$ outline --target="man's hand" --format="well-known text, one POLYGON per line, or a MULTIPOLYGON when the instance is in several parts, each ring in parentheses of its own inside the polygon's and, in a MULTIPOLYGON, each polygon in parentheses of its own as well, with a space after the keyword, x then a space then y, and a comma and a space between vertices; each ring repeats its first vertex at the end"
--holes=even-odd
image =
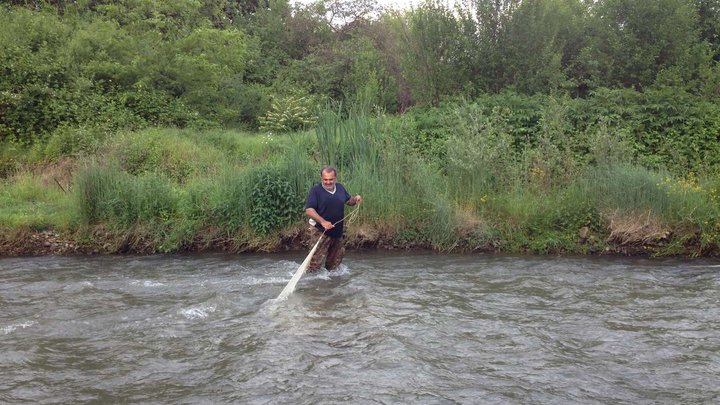
POLYGON ((362 197, 359 195, 357 195, 353 197, 347 202, 350 204, 347 204, 353 206, 355 205, 359 205, 362 201, 362 197))
POLYGON ((332 229, 335 226, 330 222, 321 217, 314 208, 307 208, 306 211, 306 215, 314 221, 319 224, 326 230, 332 229))

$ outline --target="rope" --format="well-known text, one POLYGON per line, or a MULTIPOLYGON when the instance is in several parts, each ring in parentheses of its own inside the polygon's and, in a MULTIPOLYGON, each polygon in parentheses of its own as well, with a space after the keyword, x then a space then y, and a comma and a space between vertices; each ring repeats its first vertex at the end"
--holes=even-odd
POLYGON ((333 222, 333 226, 337 225, 339 223, 348 219, 346 222, 348 224, 352 223, 357 217, 360 206, 361 205, 356 205, 354 209, 342 219, 334 223, 333 222))

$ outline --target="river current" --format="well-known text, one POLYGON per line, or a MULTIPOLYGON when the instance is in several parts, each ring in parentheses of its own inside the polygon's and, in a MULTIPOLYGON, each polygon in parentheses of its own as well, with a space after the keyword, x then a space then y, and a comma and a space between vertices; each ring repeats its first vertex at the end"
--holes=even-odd
POLYGON ((306 274, 288 300, 275 300, 304 257, 298 254, 0 258, 0 403, 239 403, 262 404, 289 403, 553 404, 570 403, 597 404, 720 403, 720 267, 716 261, 595 257, 539 257, 350 252, 338 272, 306 274))

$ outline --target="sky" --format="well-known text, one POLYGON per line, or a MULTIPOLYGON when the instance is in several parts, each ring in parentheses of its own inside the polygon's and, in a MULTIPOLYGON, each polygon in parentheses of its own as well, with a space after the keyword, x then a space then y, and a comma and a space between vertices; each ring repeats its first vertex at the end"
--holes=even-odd
POLYGON ((384 7, 392 7, 402 9, 409 9, 413 5, 419 4, 422 0, 378 0, 378 4, 384 7))
MULTIPOLYGON (((399 9, 408 9, 412 6, 416 6, 425 0, 377 0, 379 5, 385 7, 391 7, 399 9)), ((295 0, 295 2, 303 4, 307 4, 311 3, 316 0, 295 0)))

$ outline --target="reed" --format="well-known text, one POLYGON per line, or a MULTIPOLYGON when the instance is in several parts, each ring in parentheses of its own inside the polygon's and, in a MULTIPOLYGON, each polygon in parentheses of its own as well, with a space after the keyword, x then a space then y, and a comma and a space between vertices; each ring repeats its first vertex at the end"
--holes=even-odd
POLYGON ((293 143, 284 156, 279 161, 277 165, 277 175, 286 180, 290 186, 291 191, 295 198, 304 201, 311 186, 319 180, 319 167, 310 160, 301 143, 293 143))
POLYGON ((208 206, 211 217, 208 223, 221 229, 227 234, 234 234, 243 229, 249 229, 249 219, 252 213, 252 201, 251 197, 252 187, 252 174, 250 170, 240 170, 236 168, 227 168, 220 173, 209 192, 209 197, 208 206))
POLYGON ((591 199, 596 202, 598 209, 602 211, 616 210, 624 213, 643 212, 650 211, 658 215, 669 213, 671 201, 669 195, 660 185, 664 173, 652 171, 642 167, 628 164, 617 164, 615 165, 602 165, 594 167, 588 167, 583 176, 585 194, 591 199))
POLYGON ((173 216, 176 210, 177 198, 173 189, 166 180, 157 175, 151 173, 140 176, 133 176, 123 171, 116 166, 91 165, 77 174, 74 187, 79 214, 84 223, 89 224, 105 221, 122 227, 126 227, 143 222, 164 221, 173 216))
POLYGON ((104 166, 96 164, 91 165, 79 171, 75 178, 74 193, 77 203, 78 212, 82 222, 86 224, 92 224, 112 217, 108 214, 108 205, 112 196, 124 183, 123 178, 125 175, 118 167, 104 166))
POLYGON ((340 156, 342 137, 342 105, 338 104, 329 106, 319 113, 316 131, 317 141, 320 163, 323 165, 328 165, 336 167, 340 170, 345 169, 340 165, 342 156, 340 156))

